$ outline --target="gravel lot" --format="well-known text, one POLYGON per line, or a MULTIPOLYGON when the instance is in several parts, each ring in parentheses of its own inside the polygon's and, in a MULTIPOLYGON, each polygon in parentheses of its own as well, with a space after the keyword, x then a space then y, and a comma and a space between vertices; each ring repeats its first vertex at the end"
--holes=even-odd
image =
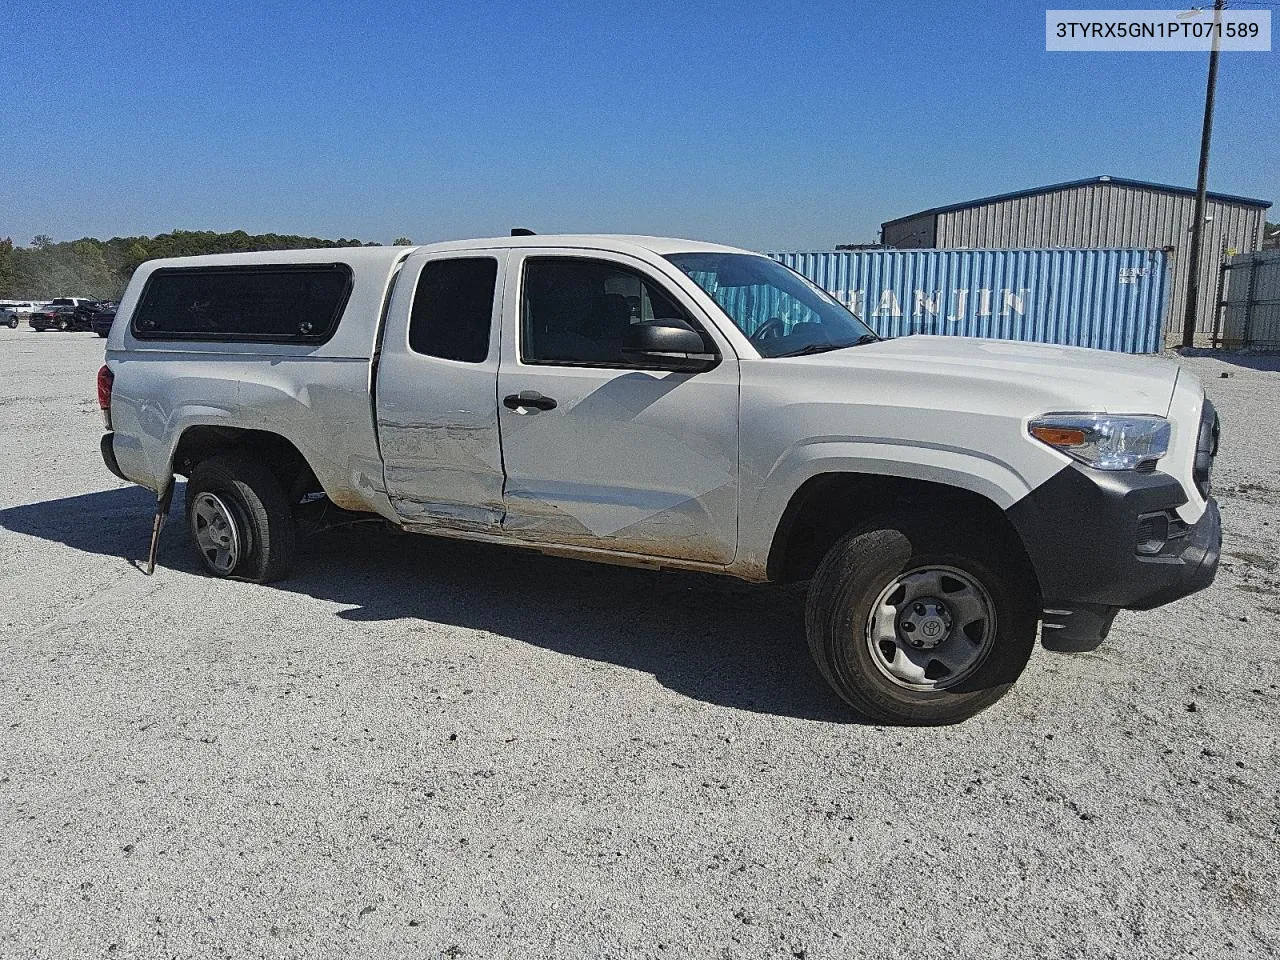
POLYGON ((1191 358, 1181 362, 1204 379, 1226 425, 1216 481, 1226 529, 1225 563, 1212 589, 1154 613, 1122 615, 1103 649, 1074 657, 1037 650, 1018 688, 996 707, 958 728, 915 730, 863 726, 827 690, 806 655, 800 592, 685 574, 638 572, 354 527, 310 540, 293 579, 275 588, 217 581, 200 574, 177 510, 165 533, 158 573, 149 580, 124 559, 145 553, 151 496, 117 483, 100 463, 94 381, 103 342, 89 334, 35 334, 24 328, 0 331, 0 584, 0 955, 7 957, 1161 957, 1280 957, 1280 761, 1276 745, 1280 706, 1280 357, 1191 358))

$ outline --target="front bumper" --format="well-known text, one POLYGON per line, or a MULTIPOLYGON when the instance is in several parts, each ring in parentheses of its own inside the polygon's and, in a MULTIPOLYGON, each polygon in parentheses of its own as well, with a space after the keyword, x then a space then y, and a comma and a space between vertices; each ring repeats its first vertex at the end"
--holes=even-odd
MULTIPOLYGON (((1182 524, 1174 510, 1188 500, 1180 481, 1163 473, 1106 473, 1071 464, 1009 510, 1008 515, 1023 542, 1037 575, 1046 612, 1045 623, 1058 641, 1095 645, 1104 638, 1116 609, 1146 610, 1160 606, 1210 586, 1216 573, 1222 543, 1218 504, 1210 498, 1203 516, 1193 525, 1182 524)), ((1045 643, 1052 646, 1048 629, 1045 643)))

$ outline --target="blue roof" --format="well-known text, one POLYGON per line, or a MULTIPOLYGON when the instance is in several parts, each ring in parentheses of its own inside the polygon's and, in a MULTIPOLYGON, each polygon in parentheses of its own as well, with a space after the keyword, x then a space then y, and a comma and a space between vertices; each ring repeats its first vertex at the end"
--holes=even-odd
MULTIPOLYGON (((882 226, 922 216, 940 214, 987 204, 1100 183, 1109 183, 1192 196, 1196 194, 1196 189, 1133 179, 1103 175, 994 195, 972 200, 944 205, 885 221, 882 226)), ((1267 208, 1273 206, 1271 201, 1209 191, 1206 197, 1218 201, 1267 208)))

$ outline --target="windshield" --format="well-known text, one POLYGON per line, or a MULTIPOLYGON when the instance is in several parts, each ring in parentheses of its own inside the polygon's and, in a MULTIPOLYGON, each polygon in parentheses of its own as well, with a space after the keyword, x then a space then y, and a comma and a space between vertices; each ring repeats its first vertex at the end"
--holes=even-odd
POLYGON ((835 299, 793 271, 768 258, 750 254, 687 253, 668 255, 668 259, 705 290, 764 357, 794 356, 852 346, 878 340, 874 333, 835 299))

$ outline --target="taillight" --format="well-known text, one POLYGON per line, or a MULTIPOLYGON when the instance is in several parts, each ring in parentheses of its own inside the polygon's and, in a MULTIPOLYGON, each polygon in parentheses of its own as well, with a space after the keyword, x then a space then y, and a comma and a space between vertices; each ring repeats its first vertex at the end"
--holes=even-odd
POLYGON ((112 430, 110 407, 114 375, 109 366, 103 365, 97 373, 97 386, 98 402, 103 413, 104 423, 107 430, 112 430))

